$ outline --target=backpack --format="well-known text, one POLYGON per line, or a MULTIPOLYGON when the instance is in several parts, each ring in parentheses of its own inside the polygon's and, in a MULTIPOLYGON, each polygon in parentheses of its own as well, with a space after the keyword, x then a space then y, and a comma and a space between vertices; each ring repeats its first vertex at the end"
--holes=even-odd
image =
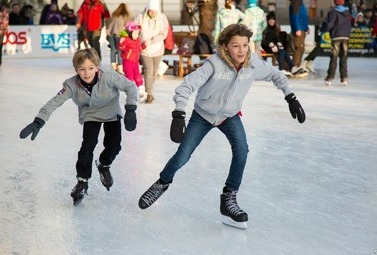
POLYGON ((195 41, 194 48, 194 54, 213 54, 213 50, 211 46, 211 42, 209 37, 205 34, 203 33, 199 33, 195 41))

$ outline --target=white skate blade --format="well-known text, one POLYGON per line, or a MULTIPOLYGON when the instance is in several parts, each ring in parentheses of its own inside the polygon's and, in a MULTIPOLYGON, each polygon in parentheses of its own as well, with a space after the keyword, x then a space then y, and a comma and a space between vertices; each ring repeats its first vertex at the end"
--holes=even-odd
POLYGON ((246 230, 247 228, 247 223, 245 222, 237 222, 232 219, 228 217, 224 217, 223 221, 222 219, 222 224, 226 225, 227 226, 243 230, 246 230))

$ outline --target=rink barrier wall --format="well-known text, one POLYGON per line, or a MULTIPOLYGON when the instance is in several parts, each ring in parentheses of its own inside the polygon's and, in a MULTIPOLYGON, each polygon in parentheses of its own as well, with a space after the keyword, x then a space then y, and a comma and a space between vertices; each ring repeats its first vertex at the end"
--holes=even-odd
MULTIPOLYGON (((72 57, 78 46, 77 34, 77 30, 75 26, 63 25, 22 25, 18 26, 10 26, 4 37, 3 46, 3 59, 12 58, 47 58, 68 57, 72 57)), ((109 54, 107 46, 105 27, 102 30, 100 42, 103 55, 109 54)), ((173 26, 173 32, 188 32, 190 27, 182 25, 173 26)), ((314 38, 310 33, 306 39, 306 43, 307 49, 311 49, 315 43, 314 38)), ((283 25, 281 30, 288 31, 289 26, 283 25)))

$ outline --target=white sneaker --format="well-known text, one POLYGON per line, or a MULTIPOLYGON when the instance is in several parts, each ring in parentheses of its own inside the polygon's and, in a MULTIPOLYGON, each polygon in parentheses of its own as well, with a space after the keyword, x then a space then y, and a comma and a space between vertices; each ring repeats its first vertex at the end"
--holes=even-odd
POLYGON ((331 86, 332 80, 328 79, 325 79, 325 85, 327 86, 331 86))
POLYGON ((145 90, 145 86, 139 86, 138 88, 138 92, 139 100, 141 103, 145 102, 146 98, 147 98, 147 94, 145 90))
POLYGON ((346 79, 345 79, 341 81, 341 84, 345 86, 349 85, 348 84, 348 80, 346 79))
POLYGON ((302 74, 307 73, 307 72, 304 68, 295 66, 293 68, 292 66, 291 72, 293 75, 302 74))
POLYGON ((282 74, 284 74, 286 76, 292 76, 292 73, 288 71, 284 70, 280 70, 282 74))

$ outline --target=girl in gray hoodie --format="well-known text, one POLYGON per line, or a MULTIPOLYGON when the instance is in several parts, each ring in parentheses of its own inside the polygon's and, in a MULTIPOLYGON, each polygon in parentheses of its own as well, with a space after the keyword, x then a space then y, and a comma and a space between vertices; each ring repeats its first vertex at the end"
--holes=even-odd
POLYGON ((249 216, 237 204, 236 195, 241 183, 248 152, 248 146, 245 131, 240 116, 240 112, 244 100, 254 80, 272 81, 275 86, 283 92, 289 105, 289 109, 293 118, 297 118, 300 123, 305 122, 305 112, 288 86, 288 79, 277 68, 266 62, 259 59, 257 55, 250 53, 249 43, 252 33, 245 25, 237 24, 231 24, 220 33, 217 53, 207 59, 200 68, 186 76, 182 84, 177 87, 173 98, 176 106, 172 114, 173 118, 170 131, 171 140, 180 144, 177 151, 160 173, 160 177, 141 197, 139 201, 139 208, 145 209, 152 205, 168 188, 171 183, 176 172, 187 163, 193 152, 208 132, 214 128, 218 128, 227 138, 231 146, 233 155, 228 175, 220 199, 220 212, 226 217, 225 224, 244 229, 249 216), (186 115, 185 111, 189 98, 197 90, 193 111, 186 130, 185 121, 186 115))

